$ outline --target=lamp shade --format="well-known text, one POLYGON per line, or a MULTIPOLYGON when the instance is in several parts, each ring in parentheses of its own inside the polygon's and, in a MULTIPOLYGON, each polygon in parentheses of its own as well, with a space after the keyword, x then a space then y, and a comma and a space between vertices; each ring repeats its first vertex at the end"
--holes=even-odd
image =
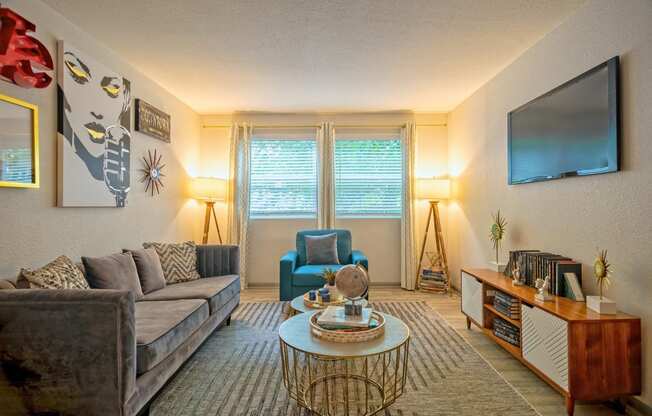
POLYGON ((425 178, 423 179, 418 179, 416 192, 417 198, 429 200, 444 200, 450 198, 450 179, 445 179, 425 178))
POLYGON ((213 201, 226 200, 227 181, 223 179, 208 177, 198 177, 192 179, 191 186, 191 193, 193 198, 201 200, 213 201))

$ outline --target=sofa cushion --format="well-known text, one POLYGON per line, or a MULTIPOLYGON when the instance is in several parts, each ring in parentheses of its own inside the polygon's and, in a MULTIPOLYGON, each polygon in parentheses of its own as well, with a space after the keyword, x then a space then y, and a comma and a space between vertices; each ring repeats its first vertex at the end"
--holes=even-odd
POLYGON ((165 279, 168 284, 195 280, 200 278, 197 268, 197 261, 196 246, 193 241, 188 241, 183 243, 157 243, 155 242, 143 243, 143 248, 154 248, 159 256, 165 279))
POLYGON ((297 232, 296 237, 296 250, 298 254, 298 265, 305 265, 307 261, 305 238, 306 235, 316 236, 335 233, 337 236, 337 252, 340 265, 341 264, 350 264, 351 262, 352 249, 351 232, 343 229, 321 229, 317 230, 305 230, 297 232))
POLYGON ((314 235, 306 235, 305 238, 307 264, 315 265, 332 264, 339 264, 337 249, 337 233, 331 233, 331 234, 312 236, 314 235))
POLYGON ((149 301, 184 299, 206 299, 209 303, 210 309, 210 313, 213 314, 217 311, 232 298, 240 292, 240 280, 238 275, 227 275, 225 276, 202 278, 197 280, 169 285, 164 288, 145 295, 144 300, 149 301))
POLYGON ((326 265, 306 265, 298 267, 293 274, 293 286, 311 287, 325 284, 325 280, 322 276, 325 269, 330 269, 337 271, 343 267, 343 265, 337 264, 330 264, 326 265))
POLYGON ((89 285, 82 272, 74 263, 72 260, 65 256, 60 256, 46 265, 36 270, 22 269, 19 279, 27 283, 21 286, 38 289, 90 289, 89 285))
POLYGON ((95 289, 107 289, 131 291, 134 295, 135 299, 139 300, 143 297, 143 293, 139 279, 135 263, 131 253, 117 253, 107 256, 94 258, 86 257, 82 257, 82 262, 86 271, 86 277, 91 287, 95 289))
POLYGON ((132 254, 137 270, 143 293, 145 294, 164 288, 166 283, 159 256, 154 248, 146 248, 148 249, 132 250, 123 250, 123 252, 129 252, 132 254))
POLYGON ((137 352, 137 375, 147 372, 172 353, 187 339, 208 319, 209 309, 206 301, 197 299, 148 302, 136 302, 135 307, 135 317, 137 352))

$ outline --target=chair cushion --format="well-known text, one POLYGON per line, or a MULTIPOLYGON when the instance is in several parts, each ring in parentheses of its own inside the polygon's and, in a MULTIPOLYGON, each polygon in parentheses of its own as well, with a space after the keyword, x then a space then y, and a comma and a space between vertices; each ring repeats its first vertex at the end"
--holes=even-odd
POLYGON ((119 253, 106 256, 94 258, 86 257, 82 257, 82 262, 86 271, 86 278, 91 288, 98 289, 104 289, 123 290, 130 291, 134 294, 135 300, 139 300, 143 297, 143 293, 140 282, 135 262, 131 253, 119 253))
POLYGON ((343 265, 335 264, 330 264, 328 265, 306 265, 298 267, 293 274, 293 286, 312 287, 325 284, 325 280, 322 276, 323 271, 328 268, 336 271, 343 267, 343 265))
POLYGON ((306 235, 316 236, 335 233, 337 236, 337 252, 340 265, 341 264, 351 264, 352 245, 351 234, 349 230, 339 229, 322 229, 320 230, 304 230, 297 233, 296 238, 296 246, 298 257, 297 265, 301 266, 307 264, 306 246, 305 239, 306 235))
POLYGON ((310 235, 305 235, 306 253, 306 263, 312 265, 335 264, 339 264, 337 252, 337 233, 332 233, 330 234, 314 236, 310 235))
POLYGON ((202 278, 197 280, 169 285, 164 288, 145 295, 144 300, 149 301, 187 299, 206 299, 209 303, 210 309, 210 313, 213 314, 217 311, 232 298, 240 292, 240 280, 238 275, 227 275, 225 276, 202 278))
POLYGON ((137 352, 137 374, 139 375, 150 370, 174 351, 209 318, 209 310, 207 301, 196 299, 170 301, 140 302, 135 303, 135 317, 137 352))

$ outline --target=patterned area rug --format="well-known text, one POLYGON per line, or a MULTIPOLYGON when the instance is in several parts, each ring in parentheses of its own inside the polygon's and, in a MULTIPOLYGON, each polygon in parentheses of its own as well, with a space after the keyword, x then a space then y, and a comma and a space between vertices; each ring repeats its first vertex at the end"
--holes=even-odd
MULTIPOLYGON (((277 302, 273 303, 245 303, 240 305, 233 316, 231 326, 221 328, 212 335, 166 387, 151 407, 151 414, 157 416, 216 415, 249 416, 308 416, 309 412, 296 406, 286 393, 282 380, 277 330, 285 315, 283 311, 287 304, 277 302)), ((473 416, 507 415, 514 416, 538 414, 454 329, 424 302, 373 302, 373 308, 398 317, 408 324, 412 334, 406 393, 380 415, 387 416, 464 415, 473 416)))

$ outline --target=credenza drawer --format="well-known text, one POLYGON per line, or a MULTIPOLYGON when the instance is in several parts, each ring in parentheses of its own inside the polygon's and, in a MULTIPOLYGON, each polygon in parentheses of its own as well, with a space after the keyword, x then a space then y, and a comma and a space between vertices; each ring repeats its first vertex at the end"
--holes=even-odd
POLYGON ((461 307, 463 312, 469 317, 475 321, 478 325, 483 326, 483 300, 482 283, 478 281, 475 277, 464 272, 462 272, 461 282, 462 294, 462 303, 461 307))
POLYGON ((530 306, 522 303, 521 307, 522 327, 522 355, 524 359, 535 367, 564 390, 568 392, 568 323, 561 319, 539 308, 530 306))

